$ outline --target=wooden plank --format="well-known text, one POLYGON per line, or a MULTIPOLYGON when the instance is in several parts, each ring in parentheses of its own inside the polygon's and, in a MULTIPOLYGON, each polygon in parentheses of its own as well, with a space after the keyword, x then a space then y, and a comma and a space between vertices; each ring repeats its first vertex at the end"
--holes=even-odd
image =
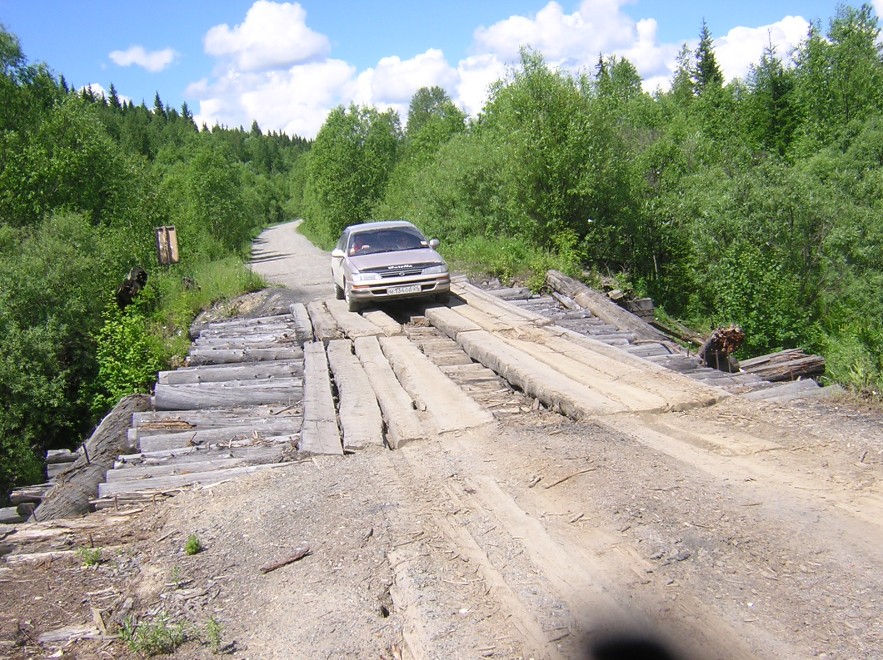
POLYGON ((329 369, 323 341, 316 341, 304 345, 305 360, 304 419, 298 449, 303 452, 318 454, 343 454, 343 450, 331 388, 329 369))
POLYGON ((194 474, 250 465, 280 462, 283 455, 283 449, 279 446, 272 455, 266 455, 263 460, 256 461, 245 457, 217 458, 210 458, 200 461, 186 461, 163 464, 155 464, 116 468, 107 472, 106 482, 131 481, 136 481, 176 475, 194 474))
POLYGON ((301 417, 301 407, 299 403, 294 406, 270 405, 248 406, 207 410, 156 411, 140 412, 132 415, 132 425, 139 429, 139 434, 147 433, 151 431, 166 432, 174 430, 186 430, 190 428, 217 428, 241 424, 262 424, 275 418, 301 417))
POLYGON ((349 312, 346 301, 340 300, 327 300, 325 304, 328 311, 334 319, 344 335, 352 339, 365 336, 379 336, 384 334, 383 328, 369 321, 360 314, 349 312))
POLYGON ((266 464, 233 468, 193 474, 179 475, 173 475, 146 480, 141 480, 134 482, 124 481, 99 484, 99 498, 111 497, 118 495, 148 491, 154 492, 161 491, 176 490, 196 484, 206 485, 255 473, 259 471, 292 465, 291 462, 266 464))
POLYGON ((431 414, 439 431, 444 433, 491 425, 494 421, 493 415, 485 410, 459 387, 421 352, 405 337, 381 337, 379 341, 384 354, 402 386, 419 405, 431 414), (452 414, 452 410, 456 410, 456 414, 452 414))
POLYGON ((313 326, 308 312, 306 306, 302 303, 295 303, 290 306, 291 313, 294 318, 294 324, 296 328, 296 335, 301 346, 305 343, 313 340, 313 326))
POLYGON ((383 446, 383 421, 381 411, 364 368, 353 352, 352 342, 348 340, 335 340, 329 343, 327 351, 329 364, 333 373, 338 392, 339 404, 339 417, 343 438, 344 449, 348 451, 363 449, 372 446, 383 446))
POLYGON ((306 304, 313 327, 314 334, 316 341, 320 341, 326 344, 331 340, 343 338, 343 334, 336 321, 330 313, 323 301, 312 301, 306 304))
POLYGON ((804 379, 776 385, 772 387, 743 394, 742 398, 758 401, 762 400, 770 402, 785 402, 804 397, 817 395, 821 389, 816 381, 809 379, 804 379))
POLYGON ((157 383, 152 399, 154 408, 161 410, 176 410, 207 409, 237 405, 270 404, 274 403, 290 405, 300 401, 303 396, 303 380, 299 378, 279 379, 258 381, 223 383, 206 383, 171 385, 157 383))
POLYGON ((275 378, 302 378, 303 372, 303 366, 300 360, 252 363, 233 365, 215 365, 199 367, 185 367, 170 371, 159 372, 157 382, 164 384, 180 384, 208 382, 243 381, 261 380, 275 378))
POLYGON ((300 431, 301 423, 297 420, 281 420, 277 423, 257 425, 248 425, 160 434, 151 434, 137 439, 139 451, 146 452, 175 447, 195 446, 210 443, 216 443, 238 439, 245 439, 250 438, 254 440, 266 437, 295 434, 300 431))
POLYGON ((274 460, 266 460, 287 449, 285 442, 280 443, 253 445, 237 447, 220 446, 216 444, 175 448, 119 456, 114 464, 114 470, 127 465, 133 466, 144 465, 162 465, 174 463, 200 462, 205 460, 231 458, 242 458, 253 463, 278 462, 274 460))
POLYGON ((593 290, 584 284, 557 271, 549 270, 546 276, 546 282, 556 290, 572 299, 583 307, 591 311, 593 315, 618 328, 634 332, 639 338, 666 341, 668 338, 643 320, 620 307, 601 294, 593 290))
POLYGON ((273 348, 220 349, 204 348, 193 348, 187 359, 189 365, 227 364, 249 362, 257 362, 271 360, 293 360, 300 359, 303 353, 300 347, 294 346, 273 348))
POLYGON ((388 314, 386 311, 378 309, 369 309, 360 313, 363 317, 381 329, 384 335, 389 336, 397 336, 403 334, 403 326, 388 314))
POLYGON ((410 396, 401 386, 383 353, 376 337, 362 337, 354 341, 356 354, 367 374, 380 406, 387 428, 387 444, 394 449, 407 443, 426 437, 425 429, 415 410, 410 396))

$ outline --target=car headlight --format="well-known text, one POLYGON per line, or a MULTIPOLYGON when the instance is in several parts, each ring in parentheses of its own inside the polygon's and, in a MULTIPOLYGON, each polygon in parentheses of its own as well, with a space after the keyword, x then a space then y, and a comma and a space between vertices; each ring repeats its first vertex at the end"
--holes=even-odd
POLYGON ((354 273, 352 276, 352 281, 357 283, 373 281, 378 281, 382 279, 379 273, 372 273, 354 273))
POLYGON ((429 275, 434 274, 448 274, 448 266, 445 264, 439 264, 437 265, 431 266, 423 269, 423 274, 429 275))

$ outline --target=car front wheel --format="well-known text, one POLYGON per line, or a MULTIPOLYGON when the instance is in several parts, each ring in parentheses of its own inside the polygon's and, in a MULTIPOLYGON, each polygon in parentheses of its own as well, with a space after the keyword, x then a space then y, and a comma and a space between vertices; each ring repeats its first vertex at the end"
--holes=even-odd
POLYGON ((361 307, 360 303, 355 300, 352 296, 351 289, 347 287, 344 293, 345 293, 344 297, 347 303, 348 311, 353 312, 358 312, 361 307))
POLYGON ((337 300, 342 300, 345 298, 345 294, 344 289, 337 284, 335 283, 334 287, 335 289, 335 296, 337 300))

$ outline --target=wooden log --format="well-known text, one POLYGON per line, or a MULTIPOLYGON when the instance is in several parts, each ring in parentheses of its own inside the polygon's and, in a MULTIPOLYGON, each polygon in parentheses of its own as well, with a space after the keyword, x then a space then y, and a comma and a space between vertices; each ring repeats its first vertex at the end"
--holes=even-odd
POLYGON ((379 336, 384 334, 383 329, 379 326, 365 318, 360 314, 354 314, 348 311, 348 307, 346 302, 342 300, 329 300, 325 302, 326 308, 336 322, 339 328, 344 335, 351 339, 364 336, 379 336))
POLYGON ((244 424, 260 424, 276 418, 301 417, 300 406, 260 405, 207 410, 153 411, 134 413, 132 417, 132 425, 139 429, 139 433, 155 430, 162 432, 192 428, 216 428, 244 424))
POLYGON ((269 469, 291 465, 289 462, 282 463, 266 464, 240 467, 193 474, 173 475, 146 480, 124 481, 99 484, 99 498, 111 497, 115 495, 128 494, 144 491, 159 491, 178 490, 198 483, 204 485, 210 484, 254 473, 265 469, 269 469))
POLYGON ((157 382, 164 384, 180 384, 210 382, 240 381, 244 382, 277 378, 300 378, 303 374, 303 366, 301 361, 297 360, 290 361, 264 362, 234 365, 215 365, 199 367, 186 367, 171 371, 163 371, 158 374, 157 382))
POLYGON ((303 380, 298 378, 289 378, 241 383, 207 383, 172 385, 156 384, 153 399, 153 406, 159 410, 182 410, 219 408, 236 405, 271 404, 275 403, 291 405, 300 401, 303 396, 303 380))
POLYGON ((201 348, 197 347, 192 349, 187 359, 189 365, 229 364, 253 362, 283 360, 294 360, 301 359, 303 355, 302 348, 295 346, 285 346, 274 348, 223 349, 201 348))
POLYGON ((333 372, 339 399, 339 416, 342 433, 344 450, 351 451, 364 449, 370 446, 383 446, 383 422, 380 409, 364 369, 352 350, 352 343, 348 340, 335 340, 328 343, 327 353, 330 366, 333 372))
POLYGON ((252 463, 278 462, 266 459, 286 450, 286 443, 276 443, 269 445, 251 445, 230 447, 225 444, 209 444, 205 445, 176 448, 131 454, 120 455, 115 462, 114 470, 127 466, 152 465, 160 465, 172 463, 198 462, 215 458, 243 458, 252 463))
POLYGON ((104 479, 106 471, 111 468, 115 459, 119 454, 128 452, 129 448, 126 432, 134 412, 147 410, 150 404, 149 396, 138 394, 123 398, 104 419, 86 442, 84 453, 74 463, 70 471, 61 476, 49 491, 35 511, 33 517, 40 521, 81 515, 90 512, 89 502, 97 493, 98 484, 104 479))
POLYGON ((191 338, 195 339, 208 329, 216 330, 227 329, 236 329, 244 327, 256 327, 267 325, 287 324, 292 322, 292 316, 288 314, 275 315, 248 319, 240 318, 223 321, 216 321, 206 324, 194 324, 190 329, 189 333, 191 338))
POLYGON ((264 335, 273 338, 285 335, 293 337, 296 332, 296 325, 293 323, 281 323, 270 325, 262 325, 258 326, 244 325, 224 328, 211 325, 201 331, 199 337, 194 339, 194 341, 215 338, 226 338, 242 336, 248 338, 264 335))
POLYGON ((304 418, 298 450, 305 452, 319 454, 330 454, 343 455, 343 450, 331 388, 330 372, 323 342, 315 341, 304 345, 305 359, 305 383, 303 400, 304 418))
POLYGON ((343 338, 343 334, 336 321, 329 312, 323 301, 312 301, 306 304, 313 327, 314 335, 317 341, 320 341, 326 344, 331 340, 343 338))
POLYGON ((313 340, 314 333, 312 324, 306 306, 302 303, 295 303, 290 306, 290 310, 294 320, 298 342, 301 346, 305 343, 313 340))
POLYGON ((297 434, 300 430, 300 423, 296 426, 287 423, 277 426, 256 428, 252 426, 248 426, 219 429, 209 429, 200 431, 153 435, 139 439, 138 444, 138 451, 147 452, 176 447, 182 447, 229 443, 234 440, 249 440, 253 442, 266 438, 297 434))
MULTIPOLYGON (((381 409, 387 428, 387 443, 394 450, 406 443, 427 437, 426 429, 415 412, 411 397, 402 387, 384 354, 376 337, 361 337, 354 342, 356 354, 364 368, 381 409)), ((449 310, 445 307, 439 307, 438 310, 449 310)))
POLYGON ((634 332, 640 339, 651 339, 659 341, 668 341, 667 337, 640 318, 618 306, 602 294, 593 290, 584 284, 557 271, 551 270, 546 273, 546 280, 549 285, 560 293, 567 296, 592 313, 596 317, 622 330, 628 330, 634 332))
POLYGON ((255 461, 245 457, 210 458, 200 461, 175 461, 169 464, 153 464, 116 468, 107 472, 106 482, 131 481, 144 480, 176 475, 195 474, 251 465, 280 462, 283 454, 283 448, 277 447, 272 455, 267 455, 264 460, 255 461))
POLYGON ((825 371, 825 358, 817 355, 807 355, 798 349, 791 350, 743 361, 739 364, 744 371, 755 374, 766 380, 773 382, 778 382, 796 380, 804 378, 812 378, 824 375, 825 371))

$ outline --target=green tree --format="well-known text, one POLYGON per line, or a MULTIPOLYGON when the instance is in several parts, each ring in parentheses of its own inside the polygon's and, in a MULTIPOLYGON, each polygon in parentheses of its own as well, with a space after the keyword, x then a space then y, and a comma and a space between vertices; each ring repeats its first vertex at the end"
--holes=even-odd
POLYGON ((396 160, 401 133, 398 116, 392 111, 382 113, 372 108, 363 108, 352 105, 348 110, 340 106, 331 112, 319 132, 309 158, 304 192, 305 208, 309 229, 325 243, 332 242, 347 225, 371 219, 376 206, 383 196, 388 177, 396 160))
POLYGON ((700 34, 699 43, 695 52, 695 65, 692 71, 692 77, 694 93, 698 96, 720 89, 723 85, 724 77, 717 63, 713 47, 713 40, 707 24, 703 18, 700 34))

